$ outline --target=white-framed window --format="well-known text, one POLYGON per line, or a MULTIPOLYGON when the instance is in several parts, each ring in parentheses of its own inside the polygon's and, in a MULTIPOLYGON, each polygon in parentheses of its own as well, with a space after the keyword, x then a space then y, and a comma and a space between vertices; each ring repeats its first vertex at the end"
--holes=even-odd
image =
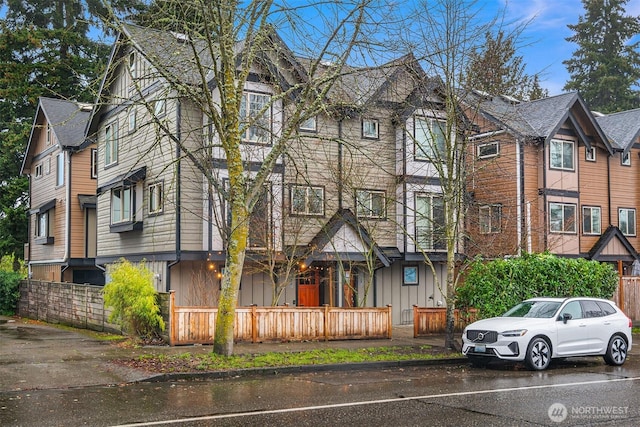
POLYGON ((379 138, 379 124, 378 120, 367 118, 362 119, 362 138, 375 139, 379 138))
POLYGON ((113 188, 111 191, 111 224, 115 224, 133 221, 133 211, 135 192, 134 188, 130 186, 113 188))
POLYGON ((64 185, 65 163, 65 157, 64 152, 62 152, 57 154, 56 159, 56 186, 60 186, 64 185))
POLYGON ((480 233, 484 234, 497 233, 501 232, 502 205, 498 204, 493 204, 489 205, 479 206, 479 223, 480 233))
POLYGON ((631 166, 631 157, 630 152, 626 152, 621 154, 621 165, 626 166, 631 166))
POLYGON ((267 94, 263 94, 250 92, 244 92, 241 102, 240 115, 244 131, 241 138, 245 141, 254 143, 267 144, 271 142, 271 127, 272 123, 271 110, 271 96, 267 94))
POLYGON ((154 101, 154 115, 156 118, 163 117, 166 113, 166 99, 162 98, 159 98, 154 101))
POLYGON ((386 214, 385 209, 386 199, 384 191, 368 190, 356 190, 356 205, 357 216, 363 218, 384 218, 386 214))
POLYGON ((592 146, 593 147, 585 147, 585 157, 586 161, 595 162, 596 160, 596 147, 592 146))
POLYGON ((128 62, 129 68, 129 73, 133 83, 135 80, 138 77, 137 72, 136 53, 133 51, 129 53, 129 58, 128 62))
POLYGON ((109 124, 105 127, 105 166, 117 163, 118 159, 118 125, 117 121, 109 124))
POLYGON ((137 110, 133 107, 129 110, 128 115, 128 132, 131 133, 135 132, 137 128, 137 110))
POLYGON ((51 173, 51 156, 49 156, 44 162, 44 172, 47 176, 48 175, 51 173))
POLYGON ((292 214, 303 215, 324 215, 324 188, 320 187, 298 186, 291 186, 291 210, 292 214))
POLYGON ((592 235, 601 235, 601 208, 592 206, 582 206, 582 216, 583 234, 592 235))
POLYGON ((94 148, 92 149, 91 150, 91 178, 96 179, 97 179, 98 173, 98 150, 94 148))
POLYGON ((618 226, 623 235, 628 236, 636 236, 636 210, 632 208, 619 208, 618 212, 619 214, 619 222, 618 226))
POLYGON ((148 208, 149 214, 159 214, 163 212, 164 195, 162 182, 159 182, 148 185, 148 208))
POLYGON ((483 159, 495 157, 500 154, 499 149, 499 141, 493 141, 487 143, 477 144, 477 156, 479 159, 483 159))
POLYGON ((48 146, 53 144, 53 135, 52 128, 48 122, 46 125, 46 145, 48 146))
POLYGON ((300 124, 299 129, 305 131, 313 132, 317 131, 317 117, 315 116, 311 116, 313 117, 310 117, 305 120, 300 124))
POLYGON ((550 167, 553 169, 570 170, 574 170, 574 142, 565 140, 551 140, 550 145, 550 167))
POLYGON ((34 176, 35 178, 39 178, 43 176, 43 164, 41 163, 35 166, 34 176))
POLYGON ((444 205, 442 196, 438 194, 417 194, 415 201, 416 206, 415 210, 416 244, 418 250, 432 251, 433 250, 442 250, 446 249, 446 242, 444 238, 444 226, 445 222, 444 213, 444 205))
POLYGON ((415 140, 414 155, 416 159, 421 159, 431 161, 437 161, 442 158, 445 151, 446 143, 445 132, 446 134, 446 121, 423 117, 415 117, 415 123, 414 136, 415 140))
POLYGON ((574 204, 551 202, 549 205, 549 217, 550 231, 553 233, 576 233, 576 205, 574 204))

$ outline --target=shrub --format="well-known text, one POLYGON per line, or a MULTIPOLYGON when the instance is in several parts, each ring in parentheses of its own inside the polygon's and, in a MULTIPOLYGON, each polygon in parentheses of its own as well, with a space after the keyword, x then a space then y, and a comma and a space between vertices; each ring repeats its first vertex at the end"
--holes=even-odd
POLYGON ((153 274, 144 264, 134 265, 125 260, 121 260, 110 272, 111 281, 103 288, 105 305, 114 309, 108 319, 119 325, 127 332, 146 338, 157 336, 159 331, 163 331, 165 327, 156 298, 156 292, 152 284, 153 274))
POLYGON ((0 270, 0 314, 5 315, 11 315, 15 314, 20 294, 19 287, 20 282, 23 277, 20 273, 11 271, 9 272, 0 270))
POLYGON ((511 307, 524 299, 541 296, 554 297, 587 296, 606 298, 611 298, 618 284, 618 274, 611 265, 579 258, 561 258, 549 253, 527 254, 522 257, 489 261, 475 259, 468 268, 464 283, 457 292, 457 308, 473 307, 478 309, 481 317, 499 316, 511 307))

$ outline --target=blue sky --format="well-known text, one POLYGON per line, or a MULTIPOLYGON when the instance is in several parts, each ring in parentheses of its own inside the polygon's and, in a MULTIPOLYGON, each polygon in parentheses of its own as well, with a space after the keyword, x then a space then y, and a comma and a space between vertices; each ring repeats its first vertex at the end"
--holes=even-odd
MULTIPOLYGON (((492 15, 504 7, 506 11, 505 21, 518 23, 529 22, 528 26, 521 38, 521 44, 518 54, 523 56, 529 74, 540 73, 541 85, 549 91, 550 95, 560 94, 568 76, 562 61, 569 59, 576 48, 575 44, 567 42, 565 38, 572 35, 566 24, 576 24, 580 15, 585 14, 581 0, 478 0, 478 6, 483 6, 486 15, 492 15)), ((640 0, 629 0, 626 5, 626 14, 640 16, 640 0)), ((0 9, 0 19, 5 16, 6 6, 2 5, 0 9)), ((288 0, 288 4, 307 3, 296 0, 288 0)))
MULTIPOLYGON (((486 0, 486 8, 495 8, 506 7, 507 21, 526 22, 532 19, 523 35, 523 45, 518 53, 524 57, 528 74, 541 73, 541 85, 549 90, 550 95, 556 95, 562 93, 562 89, 569 76, 562 61, 570 58, 577 46, 564 40, 573 34, 566 25, 578 23, 579 16, 585 14, 581 0, 486 0)), ((626 14, 636 16, 640 15, 640 0, 630 0, 625 6, 626 14)))

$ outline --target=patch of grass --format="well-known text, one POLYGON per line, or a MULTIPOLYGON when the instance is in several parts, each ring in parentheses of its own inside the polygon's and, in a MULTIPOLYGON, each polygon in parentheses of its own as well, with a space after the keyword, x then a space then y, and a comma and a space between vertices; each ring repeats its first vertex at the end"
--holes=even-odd
POLYGON ((632 330, 632 334, 640 334, 640 327, 633 327, 632 330))
POLYGON ((136 367, 158 372, 220 371, 242 369, 332 364, 356 363, 382 361, 421 360, 429 360, 453 357, 460 357, 460 353, 450 353, 432 352, 430 346, 411 347, 395 346, 355 349, 319 349, 297 352, 273 352, 257 354, 247 354, 233 355, 229 357, 218 355, 213 353, 199 354, 184 353, 177 355, 167 355, 147 354, 139 356, 128 364, 136 367))

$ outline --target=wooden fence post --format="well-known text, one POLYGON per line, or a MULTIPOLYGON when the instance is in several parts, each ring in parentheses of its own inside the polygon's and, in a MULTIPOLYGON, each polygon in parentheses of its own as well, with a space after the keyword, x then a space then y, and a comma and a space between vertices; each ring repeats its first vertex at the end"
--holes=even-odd
POLYGON ((393 324, 392 317, 392 305, 388 303, 387 308, 387 338, 390 339, 392 338, 392 322, 393 324))
POLYGON ((175 313, 175 290, 169 290, 169 321, 170 325, 169 330, 170 330, 169 337, 169 342, 170 346, 174 346, 177 339, 177 319, 175 313))
POLYGON ((328 341, 329 331, 329 306, 328 304, 324 304, 324 317, 323 321, 324 325, 324 331, 325 341, 328 341))
POLYGON ((252 343, 256 343, 258 340, 257 316, 257 305, 252 303, 251 308, 251 329, 252 343))

